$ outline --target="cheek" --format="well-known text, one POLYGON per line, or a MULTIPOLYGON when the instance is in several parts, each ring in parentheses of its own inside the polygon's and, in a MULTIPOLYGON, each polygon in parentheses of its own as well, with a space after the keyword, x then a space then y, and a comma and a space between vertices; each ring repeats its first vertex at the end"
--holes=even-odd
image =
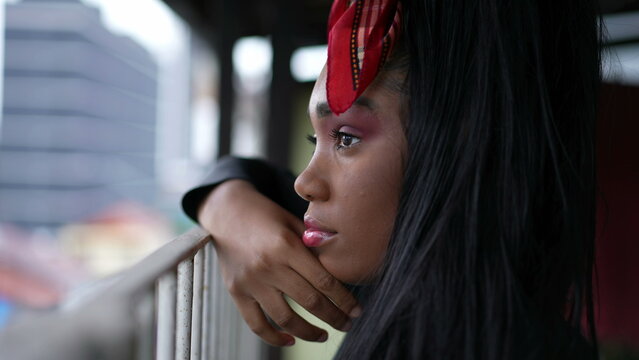
POLYGON ((393 169, 394 165, 386 166, 379 166, 385 162, 379 160, 368 172, 362 171, 360 174, 351 176, 345 179, 346 184, 343 188, 350 189, 348 193, 344 194, 344 208, 349 210, 347 215, 352 221, 365 229, 374 229, 376 232, 388 226, 388 224, 393 222, 399 194, 400 180, 400 169, 393 169))
POLYGON ((391 155, 391 159, 386 159, 389 153, 372 157, 371 162, 350 168, 349 175, 342 178, 341 188, 343 192, 339 195, 338 202, 340 218, 340 232, 343 242, 339 256, 328 260, 335 261, 334 267, 341 265, 343 276, 347 282, 359 282, 371 278, 375 273, 385 255, 395 218, 401 183, 401 165, 397 158, 391 155))

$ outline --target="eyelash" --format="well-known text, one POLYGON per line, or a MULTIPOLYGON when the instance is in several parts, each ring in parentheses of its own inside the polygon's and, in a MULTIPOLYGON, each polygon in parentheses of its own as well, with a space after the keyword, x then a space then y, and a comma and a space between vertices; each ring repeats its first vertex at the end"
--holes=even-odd
MULTIPOLYGON (((337 149, 348 148, 358 143, 361 141, 358 137, 344 132, 342 132, 337 129, 332 129, 329 135, 337 144, 337 149), (358 139, 355 143, 348 145, 342 145, 343 137, 347 136, 353 139, 358 139)), ((317 139, 315 135, 306 134, 306 138, 311 144, 316 145, 317 143, 317 139)))
POLYGON ((311 144, 316 145, 317 143, 317 141, 316 136, 308 134, 307 133, 306 138, 311 144))
POLYGON ((336 128, 331 130, 330 134, 329 134, 332 139, 337 141, 342 133, 337 129, 336 128))

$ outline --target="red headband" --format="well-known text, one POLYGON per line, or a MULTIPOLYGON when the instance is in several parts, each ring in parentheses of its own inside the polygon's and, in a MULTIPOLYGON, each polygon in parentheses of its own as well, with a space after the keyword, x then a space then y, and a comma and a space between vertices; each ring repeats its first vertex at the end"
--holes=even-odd
POLYGON ((400 28, 400 20, 401 6, 398 0, 334 0, 329 18, 328 29, 327 94, 329 107, 337 115, 345 112, 372 82, 390 53, 400 28))

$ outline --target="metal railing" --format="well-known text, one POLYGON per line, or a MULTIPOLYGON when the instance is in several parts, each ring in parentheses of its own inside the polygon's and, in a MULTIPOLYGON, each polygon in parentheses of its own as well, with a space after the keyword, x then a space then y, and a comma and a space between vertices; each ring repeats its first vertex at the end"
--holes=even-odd
POLYGON ((181 359, 237 359, 248 360, 265 358, 267 352, 265 346, 244 324, 223 285, 219 272, 211 238, 200 229, 193 229, 167 244, 135 265, 116 276, 108 284, 84 297, 74 304, 69 304, 52 313, 19 321, 0 333, 0 359, 63 359, 67 360, 84 359, 181 359))

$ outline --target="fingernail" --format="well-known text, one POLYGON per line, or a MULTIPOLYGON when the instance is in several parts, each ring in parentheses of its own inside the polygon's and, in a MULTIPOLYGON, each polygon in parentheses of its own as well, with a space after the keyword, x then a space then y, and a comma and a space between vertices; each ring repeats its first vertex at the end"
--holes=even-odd
POLYGON ((288 347, 293 345, 295 344, 295 340, 296 339, 292 338, 284 345, 288 347))
POLYGON ((345 332, 349 331, 352 327, 352 321, 348 321, 341 329, 341 331, 345 332))
POLYGON ((352 318, 356 318, 362 315, 362 310, 360 306, 359 305, 354 308, 353 308, 349 314, 350 317, 352 318))
POLYGON ((319 342, 324 342, 328 339, 328 335, 327 333, 323 333, 317 340, 319 342))

